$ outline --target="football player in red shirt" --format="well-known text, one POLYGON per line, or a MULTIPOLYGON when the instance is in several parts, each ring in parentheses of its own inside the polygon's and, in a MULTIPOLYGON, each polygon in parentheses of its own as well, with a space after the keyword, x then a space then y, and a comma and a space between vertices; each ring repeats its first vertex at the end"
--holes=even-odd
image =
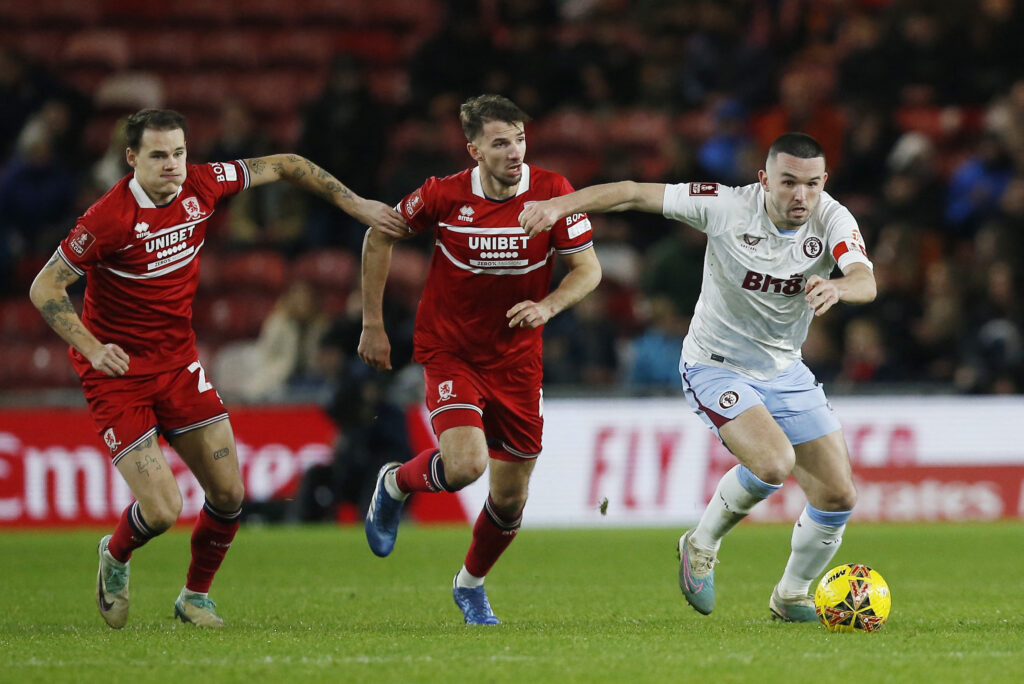
MULTIPOLYGON (((387 556, 393 549, 403 502, 411 492, 457 491, 478 479, 490 467, 489 496, 473 528, 472 541, 463 566, 453 580, 453 595, 468 624, 498 624, 483 587, 485 576, 519 530, 530 477, 540 451, 543 422, 542 369, 542 329, 546 322, 596 288, 602 273, 593 248, 591 225, 585 213, 566 217, 550 231, 531 238, 519 227, 518 217, 526 204, 573 192, 571 184, 559 174, 525 164, 527 115, 506 97, 485 94, 463 103, 460 116, 474 167, 445 178, 431 178, 398 205, 411 234, 432 231, 435 243, 430 270, 417 313, 414 335, 414 359, 425 367, 426 402, 440 447, 423 452, 405 464, 389 463, 381 469, 365 525, 369 544, 376 555, 387 556), (565 258, 570 270, 555 289, 550 288, 555 253, 565 258)), ((363 329, 359 346, 360 358, 377 369, 390 369, 390 344, 383 326, 382 299, 395 237, 373 228, 367 232, 363 249, 363 329)))
POLYGON ((129 609, 129 562, 132 552, 175 523, 183 506, 181 494, 156 438, 161 432, 202 485, 206 499, 193 532, 187 581, 175 603, 175 614, 183 621, 214 628, 224 625, 207 593, 237 530, 244 492, 229 415, 198 359, 190 316, 207 224, 218 200, 253 186, 281 180, 318 195, 364 223, 393 234, 406 234, 403 217, 386 205, 360 197, 320 167, 297 155, 280 155, 196 165, 186 163, 186 121, 177 111, 148 109, 132 115, 127 122, 127 162, 134 170, 88 209, 32 283, 30 297, 49 325, 70 345, 69 357, 80 377, 93 422, 136 500, 126 508, 114 532, 100 540, 96 598, 102 616, 113 629, 125 626, 129 609), (82 314, 78 316, 67 294, 67 286, 88 275, 82 314))

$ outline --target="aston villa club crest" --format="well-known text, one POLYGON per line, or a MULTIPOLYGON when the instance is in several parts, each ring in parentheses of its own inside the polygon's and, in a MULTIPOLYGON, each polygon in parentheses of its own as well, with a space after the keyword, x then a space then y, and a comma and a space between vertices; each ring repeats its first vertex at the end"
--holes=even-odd
POLYGON ((448 380, 438 384, 439 401, 446 401, 456 396, 453 392, 453 380, 448 380))
POLYGON ((730 390, 721 394, 718 401, 721 408, 728 409, 734 406, 738 402, 739 398, 738 394, 734 391, 730 390))
POLYGON ((804 242, 802 248, 805 255, 810 258, 817 258, 822 253, 823 247, 820 239, 812 236, 807 238, 804 242))
POLYGON ((183 200, 182 204, 190 220, 194 220, 202 217, 204 213, 201 208, 198 200, 194 195, 183 200))

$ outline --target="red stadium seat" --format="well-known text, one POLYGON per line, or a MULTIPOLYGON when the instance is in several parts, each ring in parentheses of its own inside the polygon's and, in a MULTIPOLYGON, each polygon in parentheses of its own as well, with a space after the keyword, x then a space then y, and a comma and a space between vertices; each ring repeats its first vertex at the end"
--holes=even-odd
POLYGON ((252 68, 258 66, 265 49, 265 38, 261 32, 252 29, 223 31, 198 40, 195 45, 196 63, 198 67, 252 68))
POLYGON ((401 301, 408 309, 414 309, 419 301, 425 284, 430 264, 429 257, 413 247, 398 245, 393 249, 391 267, 389 272, 386 290, 388 296, 401 301))
POLYGON ((193 304, 193 325, 198 337, 208 344, 214 344, 236 339, 254 338, 258 335, 263 322, 273 308, 276 301, 274 296, 254 293, 224 295, 213 297, 198 297, 193 304))
POLYGON ((52 332, 40 313, 27 297, 0 300, 0 337, 9 342, 27 342, 39 340, 52 341, 56 333, 52 332))
POLYGON ((66 68, 101 67, 111 71, 118 71, 128 67, 131 58, 128 38, 124 32, 114 29, 92 29, 78 32, 70 36, 64 46, 62 58, 66 68))
POLYGON ((26 390, 72 386, 78 382, 67 356, 68 346, 60 341, 45 343, 3 343, 0 347, 0 387, 7 389, 15 389, 26 390))
POLYGON ((224 100, 230 96, 231 79, 226 72, 207 71, 195 73, 176 71, 162 76, 167 105, 174 109, 198 109, 210 111, 219 109, 224 100))
POLYGON ((199 39, 195 33, 186 29, 169 29, 161 27, 154 30, 150 29, 132 32, 130 41, 134 67, 157 70, 177 70, 183 73, 192 67, 195 61, 196 45, 199 39))
POLYGON ((232 291, 249 292, 256 290, 276 294, 280 293, 286 285, 288 267, 284 259, 279 253, 268 250, 258 250, 245 253, 225 256, 220 266, 221 287, 232 291))
POLYGON ((222 1, 200 0, 175 0, 162 6, 162 11, 161 23, 176 23, 189 26, 196 29, 203 28, 217 28, 231 24, 235 17, 235 3, 222 1))
POLYGON ((365 24, 370 5, 378 0, 306 0, 301 3, 304 22, 309 25, 326 26, 338 25, 357 26, 365 24))
POLYGON ((269 26, 279 28, 294 25, 301 21, 305 10, 306 2, 287 2, 280 0, 244 0, 244 10, 237 14, 236 23, 240 25, 254 25, 269 26))
POLYGON ((564 110, 554 113, 539 121, 527 125, 528 139, 535 149, 575 151, 593 149, 602 144, 603 135, 600 126, 592 115, 578 110, 564 110))
POLYGON ((356 283, 358 275, 358 265, 357 258, 351 253, 346 251, 328 249, 309 252, 298 257, 293 263, 291 273, 291 278, 305 280, 318 287, 345 290, 351 289, 356 283))
POLYGON ((671 137, 671 123, 669 117, 662 112, 651 109, 638 108, 621 112, 614 116, 607 127, 607 136, 610 143, 632 146, 647 147, 658 147, 671 137))
POLYGON ((330 30, 316 30, 308 29, 279 30, 272 32, 268 36, 263 63, 270 67, 290 66, 295 67, 306 67, 314 69, 323 69, 327 67, 334 52, 333 37, 330 30))

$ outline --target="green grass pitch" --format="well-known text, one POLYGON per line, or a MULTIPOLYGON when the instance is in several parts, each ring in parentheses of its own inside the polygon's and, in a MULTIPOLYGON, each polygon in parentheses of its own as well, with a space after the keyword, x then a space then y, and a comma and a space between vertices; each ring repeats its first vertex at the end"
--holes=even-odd
POLYGON ((95 547, 101 531, 3 532, 0 536, 0 682, 524 682, 985 682, 1024 682, 1024 524, 851 525, 835 562, 866 562, 885 575, 894 597, 890 622, 876 634, 830 635, 817 625, 786 625, 770 621, 766 602, 788 554, 789 526, 741 525, 726 539, 715 574, 719 601, 712 616, 700 616, 685 604, 676 585, 675 543, 680 529, 524 530, 488 579, 490 600, 503 626, 467 627, 451 598, 450 585, 468 544, 469 528, 404 525, 393 556, 382 560, 369 553, 360 527, 243 527, 211 592, 229 626, 221 631, 202 631, 172 619, 172 604, 182 584, 188 557, 188 530, 177 530, 156 539, 132 558, 132 615, 122 631, 109 630, 94 607, 95 547))

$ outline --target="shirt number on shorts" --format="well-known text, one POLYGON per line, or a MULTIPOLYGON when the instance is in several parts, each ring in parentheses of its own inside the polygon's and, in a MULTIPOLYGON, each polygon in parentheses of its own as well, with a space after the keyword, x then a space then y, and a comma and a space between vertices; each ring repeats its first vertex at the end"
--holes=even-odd
POLYGON ((213 389, 213 385, 207 381, 205 371, 198 360, 188 366, 187 371, 194 373, 198 372, 198 392, 202 393, 207 391, 213 389))

